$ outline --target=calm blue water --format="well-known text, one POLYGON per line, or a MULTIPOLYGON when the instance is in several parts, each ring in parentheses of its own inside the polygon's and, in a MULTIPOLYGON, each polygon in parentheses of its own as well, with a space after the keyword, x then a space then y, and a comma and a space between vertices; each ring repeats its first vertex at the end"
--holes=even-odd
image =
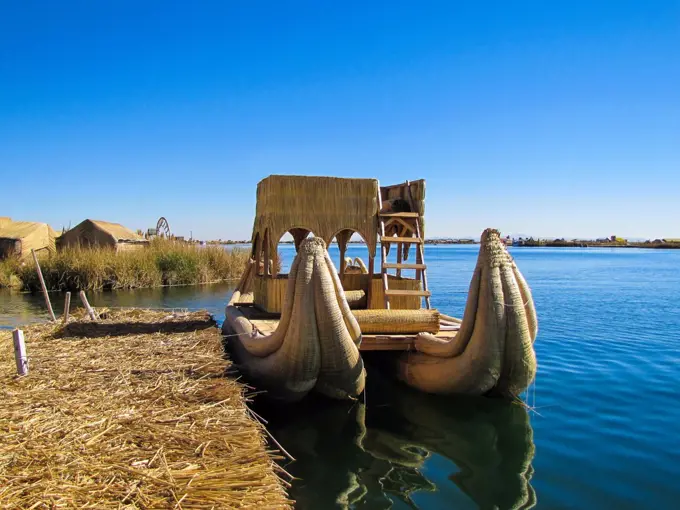
MULTIPOLYGON (((299 478, 290 489, 300 508, 331 508, 345 504, 357 508, 549 508, 679 508, 680 502, 680 251, 621 249, 574 249, 518 248, 511 251, 532 288, 539 317, 539 334, 536 344, 539 367, 538 378, 528 397, 536 411, 489 399, 438 398, 413 392, 386 377, 370 358, 366 406, 312 401, 296 409, 275 409, 259 404, 276 438, 297 460, 285 463, 286 469, 299 478)), ((426 250, 433 307, 461 317, 477 252, 477 246, 428 246, 426 250)), ((93 296, 94 304, 206 307, 221 316, 229 291, 228 285, 101 294, 93 296)), ((3 293, 0 297, 0 324, 24 321, 43 311, 40 297, 3 293)), ((293 259, 293 247, 281 245, 284 263, 293 259)), ((351 246, 348 255, 367 257, 363 246, 351 246)))

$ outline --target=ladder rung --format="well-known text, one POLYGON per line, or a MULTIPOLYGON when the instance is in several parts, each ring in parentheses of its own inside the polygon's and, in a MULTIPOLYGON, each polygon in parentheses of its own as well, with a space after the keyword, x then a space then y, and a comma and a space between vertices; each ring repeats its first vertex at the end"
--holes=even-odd
POLYGON ((419 217, 419 213, 415 212, 397 212, 393 213, 381 213, 380 216, 389 218, 393 217, 410 218, 417 218, 419 217))
POLYGON ((427 269, 426 264, 418 264, 398 263, 384 263, 383 266, 384 269, 427 269))
POLYGON ((431 291, 413 290, 389 289, 388 289, 384 291, 386 296, 418 296, 431 297, 431 291))
POLYGON ((413 237, 399 237, 381 236, 381 243, 407 243, 420 244, 423 242, 421 238, 413 237))

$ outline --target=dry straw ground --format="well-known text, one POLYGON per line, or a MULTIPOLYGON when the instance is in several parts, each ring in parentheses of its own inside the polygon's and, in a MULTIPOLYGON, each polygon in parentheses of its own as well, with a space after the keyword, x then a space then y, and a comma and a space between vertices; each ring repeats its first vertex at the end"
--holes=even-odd
POLYGON ((290 502, 265 442, 261 425, 253 420, 245 404, 242 385, 224 375, 230 363, 222 357, 221 337, 206 312, 180 314, 134 310, 103 312, 105 328, 81 321, 73 333, 45 324, 25 328, 30 367, 29 376, 17 378, 10 331, 0 333, 0 508, 201 508, 290 508, 290 502), (187 331, 186 322, 194 324, 187 331))

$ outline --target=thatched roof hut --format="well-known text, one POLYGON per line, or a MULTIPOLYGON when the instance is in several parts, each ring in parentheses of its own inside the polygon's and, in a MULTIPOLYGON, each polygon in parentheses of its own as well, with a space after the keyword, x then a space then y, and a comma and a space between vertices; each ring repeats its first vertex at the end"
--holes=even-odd
POLYGON ((328 245, 340 231, 349 230, 359 233, 367 244, 370 254, 375 256, 378 227, 376 214, 379 185, 376 179, 356 179, 324 177, 272 175, 259 182, 257 189, 256 215, 253 232, 253 240, 268 240, 273 254, 280 238, 288 231, 292 234, 298 247, 302 239, 310 232, 323 239, 328 245))
MULTIPOLYGON (((335 237, 339 244, 345 246, 354 232, 360 234, 367 246, 370 257, 375 257, 379 227, 378 216, 378 193, 382 195, 383 202, 400 197, 403 185, 380 187, 378 180, 362 178, 342 178, 318 176, 303 176, 271 175, 258 183, 257 192, 256 214, 252 236, 254 252, 267 245, 270 252, 275 253, 280 238, 288 232, 293 236, 297 248, 302 240, 311 232, 314 236, 322 238, 328 245, 335 237)), ((424 206, 425 180, 411 181, 411 189, 415 210, 423 220, 424 206)))
POLYGON ((59 248, 72 247, 89 247, 96 246, 113 248, 117 250, 124 250, 142 247, 149 243, 144 238, 131 230, 117 223, 87 219, 77 225, 62 235, 59 244, 59 248))
POLYGON ((0 219, 0 259, 12 256, 17 256, 22 258, 30 256, 32 249, 38 252, 55 252, 55 240, 57 236, 56 232, 46 223, 30 222, 22 221, 14 222, 5 217, 0 219))

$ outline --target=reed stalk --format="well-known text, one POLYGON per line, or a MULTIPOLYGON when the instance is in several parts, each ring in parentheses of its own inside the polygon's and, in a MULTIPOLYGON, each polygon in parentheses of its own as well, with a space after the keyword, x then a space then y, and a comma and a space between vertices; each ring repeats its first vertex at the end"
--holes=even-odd
MULTIPOLYGON (((169 240, 157 239, 142 249, 118 252, 106 247, 80 248, 66 248, 40 261, 48 290, 76 291, 81 290, 125 289, 174 285, 199 284, 240 278, 248 256, 248 251, 235 248, 228 251, 218 246, 203 247, 169 240)), ((31 291, 39 289, 38 277, 33 266, 13 258, 0 261, 0 287, 8 287, 31 291)))

